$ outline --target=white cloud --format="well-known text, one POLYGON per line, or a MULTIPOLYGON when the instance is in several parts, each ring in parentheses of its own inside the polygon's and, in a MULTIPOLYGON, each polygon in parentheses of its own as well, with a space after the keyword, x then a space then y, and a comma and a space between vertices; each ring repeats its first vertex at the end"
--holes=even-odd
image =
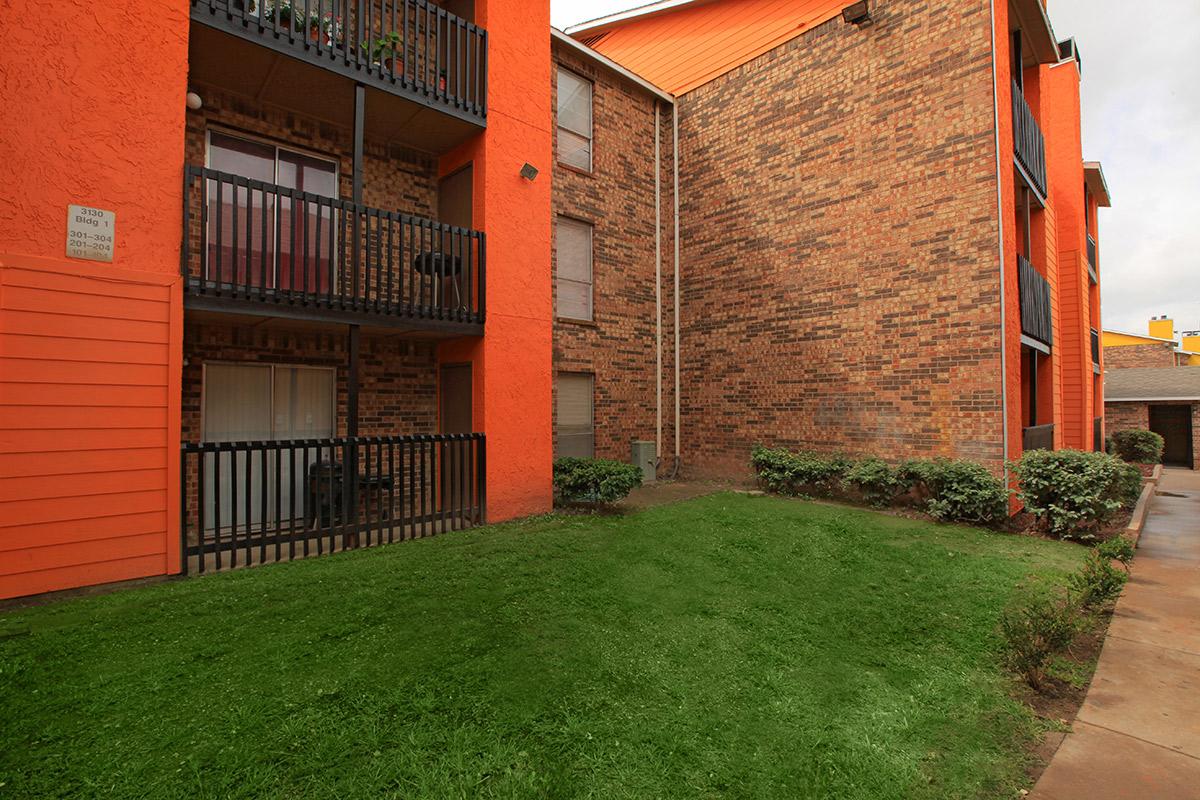
MULTIPOLYGON (((1104 326, 1142 332, 1150 315, 1171 314, 1180 329, 1200 329, 1200 88, 1200 5, 1194 0, 1164 0, 1132 5, 1125 0, 1052 0, 1049 10, 1058 38, 1076 37, 1083 59, 1083 138, 1085 159, 1102 161, 1115 206, 1100 211, 1100 234, 1104 326)), ((560 28, 639 5, 638 0, 551 0, 552 23, 560 28)))

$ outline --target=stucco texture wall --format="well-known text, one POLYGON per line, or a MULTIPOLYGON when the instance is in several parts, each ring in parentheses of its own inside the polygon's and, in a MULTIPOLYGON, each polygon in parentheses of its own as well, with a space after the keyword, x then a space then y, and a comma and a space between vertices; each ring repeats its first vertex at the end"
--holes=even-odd
POLYGON ((184 0, 150 3, 121 0, 100 4, 79 1, 54 4, 17 0, 5 4, 5 46, 0 52, 0 153, 6 168, 0 186, 0 491, 0 598, 175 571, 178 567, 179 372, 181 367, 182 300, 179 288, 183 135, 187 65, 188 3, 184 0), (111 264, 65 258, 67 205, 93 205, 116 213, 115 254, 111 264))

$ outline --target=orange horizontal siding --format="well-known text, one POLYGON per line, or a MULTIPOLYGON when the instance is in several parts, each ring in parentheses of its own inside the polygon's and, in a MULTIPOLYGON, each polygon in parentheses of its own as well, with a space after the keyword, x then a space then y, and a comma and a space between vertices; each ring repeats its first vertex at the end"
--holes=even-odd
POLYGON ((719 2, 685 6, 658 14, 632 18, 603 29, 578 32, 577 38, 652 83, 674 94, 683 94, 837 16, 849 3, 844 0, 724 0, 719 2))
POLYGON ((77 450, 24 453, 0 453, 0 478, 10 478, 37 475, 43 476, 80 474, 108 470, 122 471, 127 470, 152 469, 164 464, 166 456, 165 447, 85 451, 77 450))
POLYGON ((168 572, 178 563, 179 377, 181 366, 182 300, 177 276, 75 262, 0 256, 0 553, 0 598, 168 572))
POLYGON ((105 517, 92 516, 85 520, 72 520, 48 522, 7 527, 0 539, 0 552, 104 539, 112 539, 131 535, 162 532, 163 516, 159 511, 150 512, 124 513, 105 517))

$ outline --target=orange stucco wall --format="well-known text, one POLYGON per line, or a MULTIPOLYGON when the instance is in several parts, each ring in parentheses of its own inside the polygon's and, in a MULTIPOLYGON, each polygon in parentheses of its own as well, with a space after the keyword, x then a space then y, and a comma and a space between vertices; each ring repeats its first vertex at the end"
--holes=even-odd
POLYGON ((182 336, 182 302, 178 284, 182 156, 187 65, 187 0, 158 3, 112 0, 102 11, 81 2, 51 8, 31 0, 18 0, 7 7, 6 44, 0 56, 4 120, 0 127, 0 155, 7 169, 0 185, 0 598, 174 571, 178 564, 179 377, 182 336), (111 264, 65 258, 67 205, 74 202, 116 212, 115 253, 111 264))
POLYGON ((492 522, 550 510, 552 504, 551 355, 552 343, 550 241, 552 155, 549 36, 539 34, 549 29, 549 6, 545 0, 478 0, 475 19, 489 31, 489 103, 487 132, 440 160, 443 175, 468 162, 473 162, 475 224, 487 237, 486 331, 482 340, 449 341, 438 348, 441 362, 472 362, 476 425, 487 435, 487 517, 492 522), (535 181, 526 181, 518 172, 526 161, 541 171, 535 181))

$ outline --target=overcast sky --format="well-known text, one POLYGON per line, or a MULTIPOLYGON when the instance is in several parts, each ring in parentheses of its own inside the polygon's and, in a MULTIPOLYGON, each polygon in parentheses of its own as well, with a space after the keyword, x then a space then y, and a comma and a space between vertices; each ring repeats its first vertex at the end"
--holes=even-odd
MULTIPOLYGON (((1085 159, 1102 161, 1114 207, 1100 210, 1100 239, 1104 327, 1144 333, 1150 315, 1168 314, 1179 330, 1200 329, 1200 3, 1195 0, 1155 0, 1131 5, 1127 0, 1050 0, 1048 8, 1058 38, 1076 37, 1083 62, 1083 142, 1085 159)), ((639 0, 551 0, 552 23, 559 28, 642 4, 639 0)))

